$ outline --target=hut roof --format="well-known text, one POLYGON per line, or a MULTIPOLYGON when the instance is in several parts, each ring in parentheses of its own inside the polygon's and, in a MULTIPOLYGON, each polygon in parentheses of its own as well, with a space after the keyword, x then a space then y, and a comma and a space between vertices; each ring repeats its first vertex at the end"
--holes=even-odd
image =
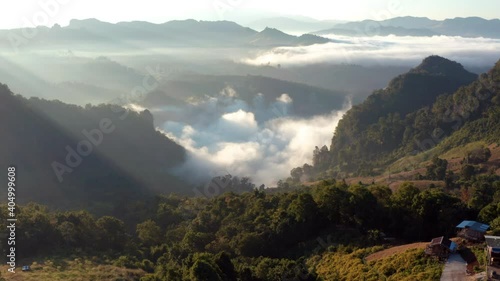
POLYGON ((464 221, 458 225, 457 224, 457 228, 462 228, 462 229, 466 228, 474 230, 479 232, 484 233, 488 230, 489 226, 489 225, 474 221, 468 221, 466 220, 464 221))
POLYGON ((489 247, 496 248, 500 248, 500 236, 487 236, 486 234, 485 238, 486 242, 489 247))
POLYGON ((430 244, 428 245, 431 246, 442 245, 453 251, 453 250, 457 248, 457 244, 448 239, 443 236, 440 237, 439 237, 432 239, 430 244))

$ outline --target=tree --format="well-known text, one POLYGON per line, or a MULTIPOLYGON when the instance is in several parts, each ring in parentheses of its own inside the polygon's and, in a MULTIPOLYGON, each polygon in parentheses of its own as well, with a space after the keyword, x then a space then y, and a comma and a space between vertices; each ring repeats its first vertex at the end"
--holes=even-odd
POLYGON ((215 261, 217 265, 224 275, 222 279, 225 281, 232 281, 237 280, 237 272, 236 272, 233 264, 228 254, 224 252, 220 252, 222 253, 217 254, 215 258, 216 259, 215 261))
POLYGON ((472 150, 473 151, 468 152, 465 161, 465 163, 470 164, 478 164, 483 163, 488 161, 491 156, 491 152, 489 148, 485 147, 484 148, 480 148, 472 150))
POLYGON ((288 208, 288 213, 294 217, 297 222, 303 222, 312 220, 317 217, 318 212, 318 208, 313 198, 310 194, 306 193, 302 193, 295 199, 291 203, 288 208))
POLYGON ((407 182, 402 184, 398 190, 394 193, 392 198, 394 203, 397 205, 406 209, 410 209, 413 205, 414 201, 414 199, 420 192, 420 190, 411 183, 407 182))
POLYGON ((469 180, 474 176, 476 172, 475 173, 475 168, 474 166, 469 164, 466 164, 462 166, 461 171, 461 175, 465 180, 469 180))
POLYGON ((162 239, 162 232, 159 226, 152 220, 148 220, 144 222, 137 225, 136 230, 138 237, 144 245, 149 246, 155 245, 160 243, 162 239))
POLYGON ((126 237, 124 223, 120 220, 116 218, 109 216, 105 216, 97 220, 96 224, 98 233, 99 245, 101 249, 109 249, 120 252, 124 249, 126 242, 126 237))
POLYGON ((373 195, 376 198, 380 205, 385 206, 389 206, 391 201, 392 191, 389 187, 380 185, 373 185, 368 187, 368 189, 373 195))
POLYGON ((319 207, 320 212, 332 222, 338 224, 347 223, 350 219, 350 215, 348 211, 349 203, 349 192, 344 188, 339 186, 340 184, 330 186, 323 186, 319 187, 314 195, 316 201, 319 207))
POLYGON ((304 173, 302 168, 301 167, 297 167, 297 168, 292 169, 290 173, 292 178, 294 182, 300 182, 301 180, 301 178, 304 173))
POLYGON ((431 164, 427 166, 427 172, 426 177, 431 180, 444 180, 446 176, 447 167, 448 165, 448 161, 444 159, 441 159, 437 157, 434 157, 431 164))
POLYGON ((218 275, 216 269, 209 263, 203 260, 197 260, 193 265, 190 270, 190 280, 195 281, 222 281, 221 277, 218 275))

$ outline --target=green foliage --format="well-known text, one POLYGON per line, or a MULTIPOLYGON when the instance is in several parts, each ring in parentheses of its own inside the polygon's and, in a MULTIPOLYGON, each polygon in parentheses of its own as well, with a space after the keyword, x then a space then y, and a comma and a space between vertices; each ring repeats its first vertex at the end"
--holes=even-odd
MULTIPOLYGON (((395 161, 402 158, 409 160, 398 164, 398 170, 416 169, 424 159, 418 159, 413 156, 431 150, 436 156, 453 148, 473 142, 482 141, 486 143, 498 142, 500 127, 500 90, 498 84, 498 64, 487 74, 483 74, 479 78, 463 69, 462 65, 434 56, 424 60, 420 66, 392 80, 387 88, 376 91, 361 104, 355 106, 347 112, 337 126, 330 149, 314 149, 313 169, 316 179, 326 174, 337 178, 354 175, 367 176, 375 175, 395 161)), ((492 155, 487 148, 468 151, 465 164, 476 164, 485 162, 492 155)), ((430 164, 426 178, 440 180, 446 179, 446 167, 442 161, 430 164)), ((466 178, 470 178, 471 167, 467 167, 466 178)))
POLYGON ((122 221, 110 216, 105 216, 100 218, 96 221, 97 235, 100 249, 110 249, 114 252, 119 252, 123 251, 127 240, 124 225, 122 221))
MULTIPOLYGON (((18 250, 26 257, 51 254, 56 248, 61 254, 76 253, 83 255, 109 255, 115 266, 139 269, 147 273, 142 280, 286 280, 349 280, 386 278, 390 280, 408 280, 415 275, 423 280, 432 279, 440 272, 433 262, 416 253, 394 257, 366 265, 362 258, 378 248, 367 248, 382 242, 383 235, 409 241, 425 241, 437 236, 451 236, 456 232, 455 226, 463 219, 476 219, 475 214, 479 213, 479 218, 491 223, 494 231, 498 228, 498 205, 500 201, 499 176, 474 176, 471 181, 467 181, 469 198, 465 202, 439 188, 421 190, 410 183, 405 183, 393 193, 387 186, 371 185, 348 185, 344 182, 324 181, 316 186, 284 192, 257 190, 240 194, 226 193, 212 199, 186 198, 173 195, 157 197, 141 215, 135 228, 127 229, 122 221, 108 215, 97 219, 86 211, 50 212, 42 206, 33 204, 19 207, 19 236, 23 243, 18 250), (405 264, 410 258, 416 261, 412 266, 405 264)), ((0 227, 5 227, 7 207, 0 207, 0 227)))
POLYGON ((402 254, 393 255, 376 261, 369 262, 365 262, 364 258, 372 252, 379 250, 379 247, 371 248, 357 250, 351 253, 328 253, 322 256, 320 260, 315 265, 318 276, 322 280, 339 280, 343 281, 354 280, 419 280, 439 280, 442 270, 442 265, 434 259, 427 257, 421 249, 417 249, 409 250, 402 254))
POLYGON ((427 179, 434 180, 444 180, 445 178, 448 164, 448 160, 437 158, 439 157, 435 157, 432 159, 432 163, 428 166, 427 167, 427 171, 426 175, 427 179))
POLYGON ((203 260, 197 260, 193 265, 190 270, 190 280, 197 281, 222 281, 221 277, 218 274, 211 264, 203 260))
POLYGON ((149 246, 151 246, 160 243, 162 238, 162 233, 160 228, 155 221, 151 220, 148 220, 144 222, 139 224, 138 223, 136 230, 138 237, 143 244, 149 246))

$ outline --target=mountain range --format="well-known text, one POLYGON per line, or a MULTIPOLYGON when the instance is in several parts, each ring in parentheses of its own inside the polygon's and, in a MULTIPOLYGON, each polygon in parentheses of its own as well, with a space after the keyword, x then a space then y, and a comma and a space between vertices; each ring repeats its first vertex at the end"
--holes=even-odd
POLYGON ((228 21, 173 20, 162 24, 157 24, 141 21, 110 23, 100 21, 96 19, 72 20, 68 26, 55 25, 51 28, 42 26, 32 28, 5 30, 0 30, 0 47, 8 48, 31 47, 44 48, 59 46, 69 47, 73 44, 86 43, 86 49, 91 50, 97 46, 101 48, 117 48, 135 50, 147 48, 182 47, 225 47, 258 48, 278 46, 303 46, 333 42, 329 39, 319 36, 329 34, 356 36, 394 35, 401 36, 431 36, 440 35, 470 37, 479 37, 500 38, 500 19, 488 20, 476 17, 447 19, 440 21, 416 17, 398 17, 381 21, 367 20, 354 22, 322 21, 307 21, 284 17, 265 19, 248 24, 258 29, 263 29, 259 31, 228 21), (276 28, 293 32, 301 25, 305 35, 297 36, 284 33, 276 28))
POLYGON ((6 30, 0 31, 0 46, 9 47, 13 45, 24 45, 27 41, 30 46, 44 47, 53 46, 68 46, 84 42, 91 48, 96 45, 107 47, 114 47, 118 46, 122 49, 137 49, 155 46, 160 47, 245 47, 263 47, 308 45, 329 42, 328 39, 317 36, 303 36, 299 37, 291 35, 269 28, 259 32, 230 21, 211 21, 179 20, 171 21, 161 24, 137 21, 131 22, 121 22, 114 24, 100 21, 96 19, 86 19, 84 20, 72 20, 68 26, 63 27, 56 25, 50 28, 41 26, 34 28, 6 30), (36 34, 31 38, 26 38, 25 34, 36 34))
POLYGON ((393 34, 399 36, 433 36, 442 35, 451 36, 474 37, 500 38, 500 19, 494 19, 488 20, 477 17, 459 18, 447 19, 440 21, 422 17, 407 17, 398 17, 381 21, 367 20, 337 24, 331 28, 318 31, 312 33, 320 35, 332 34, 352 36, 385 36, 393 34))

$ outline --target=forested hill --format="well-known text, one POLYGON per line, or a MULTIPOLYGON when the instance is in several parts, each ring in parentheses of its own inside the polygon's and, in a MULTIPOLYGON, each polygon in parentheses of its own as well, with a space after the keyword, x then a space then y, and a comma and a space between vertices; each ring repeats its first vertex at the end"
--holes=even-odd
POLYGON ((55 101, 49 101, 36 98, 26 99, 18 95, 13 95, 5 85, 0 84, 0 165, 4 171, 8 165, 16 165, 18 172, 18 186, 17 199, 19 203, 34 201, 58 208, 83 208, 100 213, 112 213, 119 212, 118 207, 124 207, 124 202, 143 198, 154 192, 182 192, 185 186, 182 182, 168 173, 169 168, 183 162, 186 153, 183 148, 155 130, 152 115, 147 111, 140 113, 131 112, 117 106, 105 105, 80 107, 55 101))
MULTIPOLYGON (((376 91, 364 102, 348 111, 338 124, 329 151, 326 147, 315 151, 314 162, 315 170, 332 176, 367 175, 374 175, 382 171, 383 167, 402 157, 417 154, 435 146, 464 126, 476 120, 483 119, 483 135, 472 134, 468 137, 485 138, 498 137, 498 130, 494 132, 494 126, 499 120, 497 115, 499 95, 498 85, 500 64, 498 63, 490 72, 479 77, 467 71, 459 64, 438 56, 432 56, 427 58, 417 67, 408 72, 393 79, 385 89, 376 91)), ((448 144, 451 148, 457 144, 448 144)), ((460 144, 468 141, 462 140, 460 144)))

